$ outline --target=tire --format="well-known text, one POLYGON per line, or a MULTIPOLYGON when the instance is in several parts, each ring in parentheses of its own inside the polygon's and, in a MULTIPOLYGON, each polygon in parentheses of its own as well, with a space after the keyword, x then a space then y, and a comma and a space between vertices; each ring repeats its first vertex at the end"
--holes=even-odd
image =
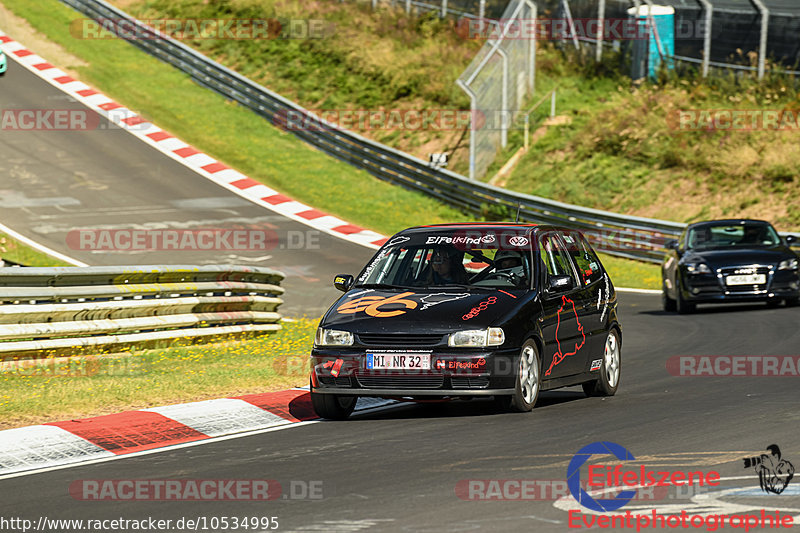
POLYGON ((354 410, 357 400, 357 396, 345 396, 330 394, 319 394, 312 391, 311 396, 312 405, 317 415, 323 418, 334 420, 346 420, 354 410))
POLYGON ((515 390, 514 394, 510 396, 500 396, 495 398, 496 405, 501 409, 516 412, 529 412, 536 405, 541 387, 541 369, 540 358, 536 343, 530 339, 524 343, 520 352, 519 363, 517 368, 515 390))
POLYGON ((676 307, 676 301, 668 296, 666 288, 662 286, 662 302, 663 310, 667 312, 675 312, 677 308, 676 307))
POLYGON ((682 291, 681 287, 676 283, 676 309, 679 314, 690 314, 696 311, 696 304, 688 302, 683 298, 682 291))
POLYGON ((583 383, 582 386, 584 391, 587 396, 613 396, 617 391, 620 379, 621 371, 621 343, 619 337, 619 333, 616 329, 612 329, 609 333, 605 346, 603 360, 600 370, 600 375, 597 380, 583 383))

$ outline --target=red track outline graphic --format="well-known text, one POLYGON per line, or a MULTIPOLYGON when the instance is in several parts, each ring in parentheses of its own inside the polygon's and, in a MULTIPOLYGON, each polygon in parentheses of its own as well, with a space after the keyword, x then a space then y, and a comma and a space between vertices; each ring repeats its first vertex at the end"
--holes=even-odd
POLYGON ((546 376, 550 375, 552 369, 563 361, 567 356, 574 355, 585 345, 585 335, 582 324, 580 322, 574 302, 565 296, 562 296, 562 304, 557 313, 557 324, 555 336, 558 346, 558 350, 554 356, 549 368, 545 373, 546 376), (560 316, 568 301, 570 303, 578 325, 578 330, 581 334, 582 340, 580 344, 575 343, 575 351, 564 354, 561 347, 560 341, 558 337, 558 332, 560 325, 560 316))

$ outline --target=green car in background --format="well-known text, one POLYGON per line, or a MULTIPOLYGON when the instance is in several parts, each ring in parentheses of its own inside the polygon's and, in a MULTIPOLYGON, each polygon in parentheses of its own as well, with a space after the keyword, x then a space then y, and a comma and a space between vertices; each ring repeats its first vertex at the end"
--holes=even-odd
POLYGON ((7 60, 5 55, 3 51, 1 49, 0 51, 0 76, 4 75, 7 69, 7 60))

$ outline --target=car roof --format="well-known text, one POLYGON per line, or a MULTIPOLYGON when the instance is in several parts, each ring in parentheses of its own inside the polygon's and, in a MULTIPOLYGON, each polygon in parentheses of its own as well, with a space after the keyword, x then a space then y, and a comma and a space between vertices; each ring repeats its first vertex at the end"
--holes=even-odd
POLYGON ((441 230, 490 230, 494 231, 511 230, 524 230, 528 233, 550 231, 571 232, 575 231, 583 234, 583 230, 558 226, 529 223, 499 222, 460 222, 458 223, 447 223, 415 226, 398 232, 398 234, 411 232, 414 233, 441 230))
POLYGON ((772 225, 768 222, 763 220, 753 219, 747 219, 741 218, 739 219, 726 219, 712 220, 697 222, 690 224, 686 229, 690 229, 698 227, 719 225, 728 224, 743 224, 748 223, 763 224, 767 224, 772 225))

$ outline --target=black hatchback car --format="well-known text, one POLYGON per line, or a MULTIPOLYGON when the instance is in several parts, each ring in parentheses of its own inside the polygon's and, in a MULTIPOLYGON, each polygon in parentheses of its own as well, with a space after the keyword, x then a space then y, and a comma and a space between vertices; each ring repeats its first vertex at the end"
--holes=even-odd
POLYGON ((358 276, 337 275, 333 284, 344 293, 322 318, 312 351, 311 399, 318 416, 342 420, 352 413, 358 396, 398 398, 416 401, 470 397, 493 397, 500 407, 522 412, 532 410, 540 391, 580 384, 588 395, 613 395, 619 385, 622 341, 614 286, 594 251, 581 232, 541 225, 499 224, 453 224, 418 227, 399 232, 386 242, 358 276))
POLYGON ((693 223, 685 229, 678 240, 668 241, 665 245, 668 251, 662 264, 662 295, 664 310, 682 313, 693 312, 699 303, 765 301, 772 305, 785 301, 787 305, 796 305, 800 297, 800 278, 798 274, 798 255, 788 247, 795 239, 791 236, 782 239, 770 223, 761 220, 741 219, 729 219, 693 223))

